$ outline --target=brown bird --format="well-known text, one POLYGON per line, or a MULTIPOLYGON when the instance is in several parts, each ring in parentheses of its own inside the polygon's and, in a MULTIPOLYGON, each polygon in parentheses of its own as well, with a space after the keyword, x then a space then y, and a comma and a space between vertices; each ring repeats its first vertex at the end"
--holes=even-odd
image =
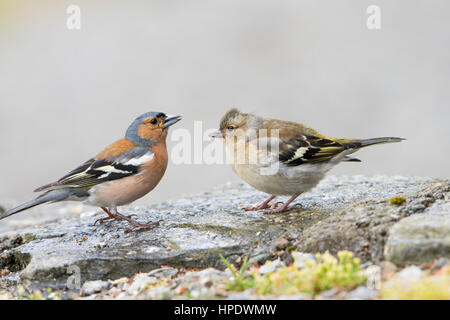
POLYGON ((167 115, 161 112, 148 112, 138 117, 128 128, 124 137, 108 146, 101 152, 57 181, 38 188, 34 192, 45 192, 35 199, 7 211, 0 215, 0 220, 40 204, 57 202, 66 200, 75 201, 81 201, 88 204, 100 207, 109 216, 96 221, 102 222, 110 219, 125 220, 132 224, 130 230, 136 228, 145 228, 155 226, 160 222, 142 224, 118 212, 116 207, 128 204, 142 197, 155 188, 165 173, 168 161, 168 155, 166 147, 166 139, 169 127, 181 120, 181 116, 175 116, 167 115))
POLYGON ((258 206, 244 209, 248 210, 255 210, 266 209, 264 213, 275 213, 282 212, 292 209, 289 205, 301 194, 315 187, 330 169, 342 161, 351 161, 360 162, 360 160, 348 156, 363 147, 383 143, 398 142, 405 139, 394 137, 387 137, 368 139, 349 139, 328 137, 311 128, 299 123, 273 119, 266 119, 250 113, 244 113, 236 109, 231 109, 222 117, 219 130, 211 134, 212 137, 224 138, 227 156, 235 173, 250 185, 255 188, 271 195, 268 199, 258 206), (276 208, 278 203, 270 206, 270 202, 277 196, 290 196, 291 198, 280 207, 276 208))

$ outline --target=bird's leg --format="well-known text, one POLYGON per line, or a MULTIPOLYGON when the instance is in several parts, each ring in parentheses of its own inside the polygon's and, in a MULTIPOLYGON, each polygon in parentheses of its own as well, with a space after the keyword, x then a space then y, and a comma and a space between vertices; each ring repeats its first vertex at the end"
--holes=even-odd
POLYGON ((136 216, 136 214, 132 214, 128 216, 125 216, 118 213, 111 213, 111 212, 108 208, 104 207, 101 207, 101 209, 109 216, 107 217, 98 219, 94 222, 94 226, 97 222, 101 223, 105 221, 112 220, 112 219, 121 220, 126 220, 126 218, 130 219, 130 217, 135 216, 136 216))
POLYGON ((252 211, 264 209, 271 207, 269 205, 270 201, 271 201, 277 196, 273 195, 270 197, 258 206, 254 207, 243 208, 243 210, 248 211, 252 211))
POLYGON ((300 194, 295 194, 286 202, 279 208, 272 208, 264 210, 264 212, 262 213, 268 214, 279 213, 287 211, 293 209, 295 206, 296 205, 289 207, 289 204, 293 202, 300 194))
POLYGON ((158 225, 159 225, 160 221, 157 221, 149 223, 143 224, 136 221, 130 218, 130 216, 126 216, 119 213, 118 214, 116 207, 112 208, 113 213, 110 212, 116 220, 124 220, 131 224, 131 227, 126 229, 127 230, 124 231, 129 232, 136 229, 147 229, 152 228, 158 225))
POLYGON ((101 207, 101 208, 108 216, 109 217, 102 218, 95 220, 94 225, 97 224, 98 221, 100 224, 104 222, 105 221, 113 219, 115 219, 114 215, 105 207, 101 207))

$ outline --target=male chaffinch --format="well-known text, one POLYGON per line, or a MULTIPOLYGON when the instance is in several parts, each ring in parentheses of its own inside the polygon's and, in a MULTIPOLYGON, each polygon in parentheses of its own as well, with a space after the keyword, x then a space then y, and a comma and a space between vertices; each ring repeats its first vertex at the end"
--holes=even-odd
POLYGON ((268 199, 258 206, 243 209, 247 211, 265 209, 264 213, 278 213, 293 209, 289 205, 301 194, 315 187, 319 182, 332 167, 342 161, 352 161, 359 162, 361 160, 347 156, 363 147, 381 143, 398 142, 405 139, 394 137, 387 137, 368 139, 349 139, 328 137, 311 128, 299 123, 273 119, 266 119, 250 113, 244 113, 236 109, 231 109, 222 117, 219 130, 211 133, 212 137, 224 138, 227 156, 234 172, 250 185, 255 188, 271 195, 268 199), (276 208, 279 203, 269 204, 277 196, 290 195, 292 197, 280 207, 276 208))
POLYGON ((109 145, 101 152, 57 181, 43 186, 35 190, 35 192, 46 191, 35 199, 7 211, 0 215, 0 220, 22 211, 41 204, 57 202, 66 200, 75 201, 82 201, 88 204, 100 207, 109 216, 96 221, 102 222, 109 219, 126 220, 133 226, 129 229, 156 226, 159 222, 143 224, 117 212, 117 207, 128 204, 142 197, 155 188, 165 173, 168 161, 168 155, 166 147, 166 139, 169 127, 181 120, 181 116, 175 116, 167 115, 161 112, 148 112, 136 118, 126 131, 125 137, 109 145))

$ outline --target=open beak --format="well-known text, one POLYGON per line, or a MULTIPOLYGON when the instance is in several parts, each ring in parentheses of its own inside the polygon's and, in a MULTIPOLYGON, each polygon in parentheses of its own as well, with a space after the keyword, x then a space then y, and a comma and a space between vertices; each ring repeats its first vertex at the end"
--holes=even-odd
POLYGON ((211 132, 210 131, 209 136, 212 138, 223 138, 223 135, 221 131, 219 130, 215 130, 211 132))
POLYGON ((177 115, 167 115, 165 119, 164 120, 164 124, 163 128, 166 128, 176 123, 181 120, 181 116, 177 115))

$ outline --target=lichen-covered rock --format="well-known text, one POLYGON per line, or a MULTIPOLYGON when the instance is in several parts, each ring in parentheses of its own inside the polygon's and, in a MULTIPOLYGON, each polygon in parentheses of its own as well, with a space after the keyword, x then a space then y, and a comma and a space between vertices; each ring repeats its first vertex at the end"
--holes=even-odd
POLYGON ((427 212, 411 216, 402 220, 393 226, 390 232, 385 249, 387 259, 397 265, 418 264, 440 258, 450 258, 450 203, 441 200, 431 207, 427 212))
MULTIPOLYGON (((312 253, 329 251, 334 254, 341 250, 351 250, 364 262, 384 260, 385 244, 392 226, 405 217, 413 218, 418 215, 434 214, 434 209, 448 202, 448 181, 427 178, 385 177, 335 177, 331 176, 321 182, 317 188, 299 197, 297 209, 282 214, 266 215, 260 212, 244 212, 241 207, 264 201, 266 195, 242 184, 230 185, 205 193, 148 207, 128 207, 121 209, 124 214, 137 214, 136 219, 143 222, 148 221, 162 220, 160 226, 150 230, 126 233, 127 222, 110 221, 94 226, 94 221, 100 217, 92 209, 76 209, 83 214, 69 219, 56 215, 55 221, 38 224, 33 219, 32 226, 16 225, 14 230, 0 235, 0 249, 7 252, 7 259, 1 261, 3 269, 7 269, 12 273, 0 278, 0 286, 6 287, 10 281, 1 281, 6 277, 29 288, 66 288, 85 281, 117 279, 151 271, 166 266, 174 268, 224 268, 220 254, 232 262, 241 261, 243 256, 265 254, 266 259, 274 260, 278 258, 287 265, 294 261, 290 253, 294 250, 306 253, 312 253), (399 205, 390 204, 389 199, 399 195, 406 199, 406 203, 399 205)), ((210 289, 204 286, 198 289, 199 296, 210 289)), ((52 210, 52 206, 42 206, 40 210, 52 210)), ((155 292, 155 296, 166 296, 165 292, 155 292)), ((430 254, 426 259, 433 259, 436 254, 430 254)), ((67 209, 63 211, 72 214, 74 210, 67 209)), ((9 224, 5 218, 0 224, 9 224)), ((5 225, 1 225, 0 230, 5 230, 5 225)), ((125 299, 127 293, 120 292, 125 299)))

